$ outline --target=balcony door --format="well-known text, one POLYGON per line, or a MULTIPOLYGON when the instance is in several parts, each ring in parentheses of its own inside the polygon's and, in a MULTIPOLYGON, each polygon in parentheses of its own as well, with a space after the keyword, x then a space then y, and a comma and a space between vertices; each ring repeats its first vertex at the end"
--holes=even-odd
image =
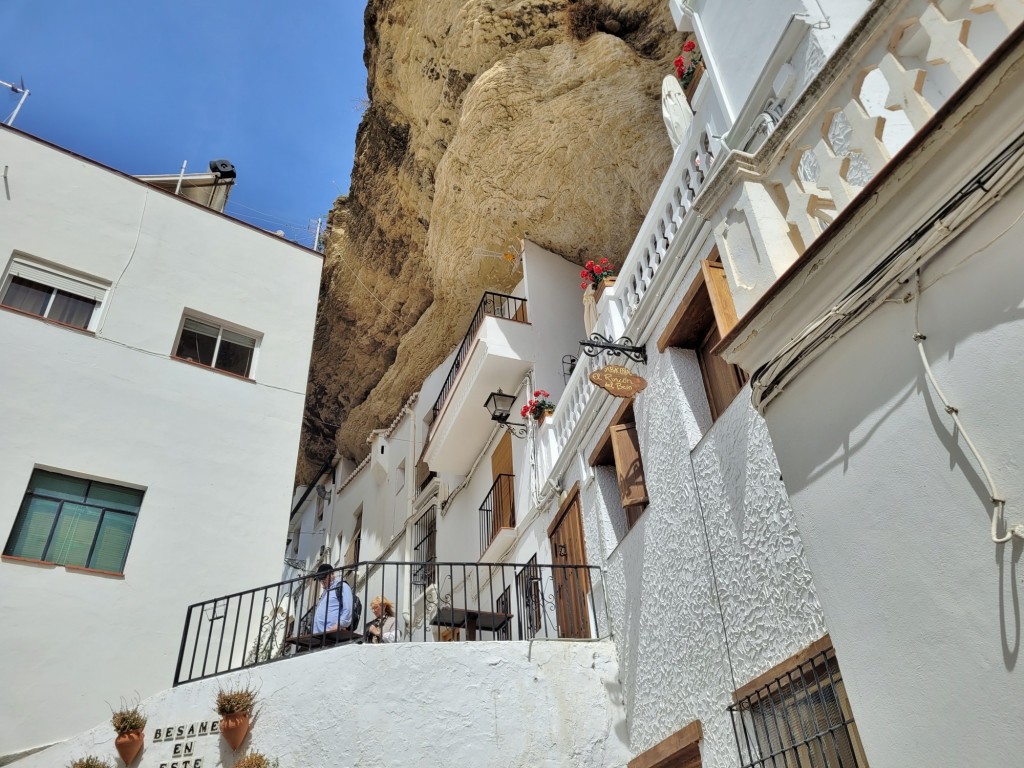
POLYGON ((574 488, 557 513, 548 530, 552 555, 552 572, 559 637, 566 638, 591 638, 589 618, 589 599, 591 588, 588 569, 582 568, 559 567, 576 565, 585 566, 587 561, 582 524, 582 516, 578 488, 574 488))
MULTIPOLYGON (((491 539, 503 528, 514 528, 514 498, 513 483, 510 479, 494 487, 493 508, 491 539)), ((510 478, 514 476, 511 434, 506 431, 496 447, 491 457, 492 469, 492 481, 497 481, 500 476, 504 475, 510 478)))

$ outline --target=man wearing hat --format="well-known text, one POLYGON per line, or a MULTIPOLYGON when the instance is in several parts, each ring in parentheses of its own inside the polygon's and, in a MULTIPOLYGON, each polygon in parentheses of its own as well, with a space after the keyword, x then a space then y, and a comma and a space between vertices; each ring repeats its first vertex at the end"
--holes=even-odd
POLYGON ((339 628, 349 628, 352 620, 352 609, 353 601, 351 587, 342 579, 340 587, 341 597, 339 601, 339 589, 334 586, 336 576, 332 567, 326 563, 322 563, 315 572, 315 580, 320 583, 323 589, 315 610, 312 632, 316 634, 333 631, 339 628))

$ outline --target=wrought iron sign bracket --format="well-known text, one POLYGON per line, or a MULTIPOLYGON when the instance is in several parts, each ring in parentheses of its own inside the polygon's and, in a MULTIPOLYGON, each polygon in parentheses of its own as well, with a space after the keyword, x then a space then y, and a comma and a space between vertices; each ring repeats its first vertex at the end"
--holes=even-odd
POLYGON ((597 332, 591 334, 589 340, 581 340, 579 343, 584 354, 590 357, 597 357, 603 352, 608 352, 612 357, 624 356, 635 362, 647 364, 646 348, 642 346, 636 346, 629 337, 621 337, 614 342, 597 332))
POLYGON ((506 430, 515 437, 522 439, 526 437, 527 433, 527 425, 513 422, 497 422, 498 426, 506 430))

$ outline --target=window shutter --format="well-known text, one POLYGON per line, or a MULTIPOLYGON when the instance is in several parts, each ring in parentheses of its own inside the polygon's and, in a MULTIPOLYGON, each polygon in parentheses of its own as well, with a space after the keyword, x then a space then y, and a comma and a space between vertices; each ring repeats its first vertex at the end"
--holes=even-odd
POLYGON ((27 498, 12 532, 5 554, 37 560, 42 560, 45 546, 58 511, 59 502, 53 500, 36 498, 27 498))
POLYGON ((610 435, 621 499, 622 506, 627 508, 633 505, 646 504, 648 499, 642 462, 635 423, 609 427, 610 435))
POLYGON ((99 533, 97 537, 89 567, 100 570, 121 573, 123 568, 136 519, 135 515, 119 513, 108 509, 104 514, 99 533))
POLYGON ((738 321, 726 274, 722 262, 703 261, 701 266, 715 318, 721 337, 726 336, 732 329, 738 321))
POLYGON ((100 516, 100 509, 64 501, 59 518, 44 559, 61 565, 86 566, 100 516))
POLYGON ((12 263, 8 274, 39 283, 99 302, 106 296, 107 287, 67 276, 15 258, 12 263))

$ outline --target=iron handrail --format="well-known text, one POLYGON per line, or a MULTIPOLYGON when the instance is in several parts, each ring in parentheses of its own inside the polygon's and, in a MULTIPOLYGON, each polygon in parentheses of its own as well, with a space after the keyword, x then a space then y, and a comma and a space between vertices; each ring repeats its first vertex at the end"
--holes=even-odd
POLYGON ((461 344, 443 385, 432 407, 431 420, 436 420, 437 416, 454 387, 454 383, 467 357, 476 334, 483 322, 484 317, 488 316, 524 323, 528 322, 526 312, 526 299, 496 292, 486 291, 483 295, 461 344))
POLYGON ((603 606, 603 588, 599 569, 585 564, 537 564, 535 558, 528 564, 418 561, 366 561, 334 569, 331 590, 324 598, 313 573, 191 604, 187 610, 173 681, 174 686, 289 658, 298 654, 373 639, 373 627, 390 633, 388 639, 395 642, 431 642, 443 639, 503 641, 554 638, 594 639, 608 636, 603 606), (361 620, 342 630, 327 625, 356 605, 339 605, 338 592, 348 604, 350 590, 339 590, 337 578, 346 581, 361 605, 361 620), (396 622, 390 627, 373 620, 372 600, 383 595, 394 605, 396 622), (417 577, 428 574, 427 584, 417 577))
POLYGON ((481 516, 481 556, 485 552, 502 528, 515 528, 516 522, 514 488, 514 475, 508 474, 500 474, 495 479, 479 508, 481 516))

